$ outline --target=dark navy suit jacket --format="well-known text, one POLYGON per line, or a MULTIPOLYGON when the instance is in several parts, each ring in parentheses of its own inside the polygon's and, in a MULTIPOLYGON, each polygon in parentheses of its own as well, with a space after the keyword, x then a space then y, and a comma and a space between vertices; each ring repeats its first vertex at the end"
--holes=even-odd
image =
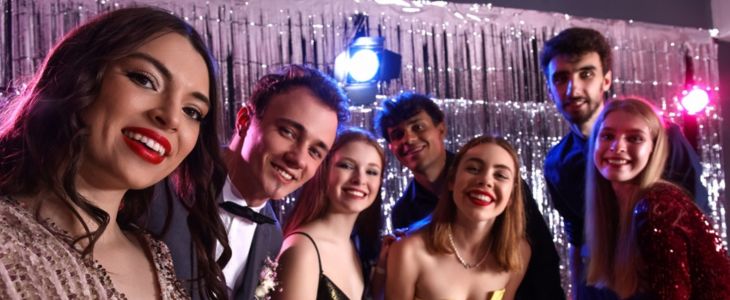
MULTIPOLYGON (((172 255, 175 271, 178 278, 194 299, 201 299, 199 291, 205 288, 201 282, 192 280, 196 273, 196 263, 191 236, 187 223, 188 212, 177 198, 168 181, 164 181, 155 186, 155 196, 152 202, 146 219, 143 223, 149 231, 164 241, 170 249, 172 255), (170 213, 171 219, 167 231, 163 233, 165 220, 168 213, 170 213), (168 205, 168 198, 173 200, 168 205)), ((279 252, 282 242, 282 232, 278 221, 274 224, 257 224, 243 277, 238 278, 231 298, 237 300, 254 300, 254 292, 259 283, 259 276, 265 260, 268 257, 275 259, 279 252)), ((262 210, 261 213, 276 220, 276 216, 269 202, 262 210)))

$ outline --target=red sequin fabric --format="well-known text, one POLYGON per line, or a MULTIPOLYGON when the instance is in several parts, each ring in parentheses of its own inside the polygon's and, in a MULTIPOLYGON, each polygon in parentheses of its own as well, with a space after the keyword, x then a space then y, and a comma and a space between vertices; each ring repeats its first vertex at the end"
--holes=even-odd
POLYGON ((642 282, 641 293, 650 296, 649 298, 667 300, 678 299, 711 300, 730 299, 730 262, 727 251, 707 218, 684 192, 677 187, 666 183, 657 183, 646 193, 644 198, 636 205, 634 213, 638 243, 644 265, 640 272, 642 282))
MULTIPOLYGON (((0 195, 0 299, 127 299, 124 295, 115 289, 107 272, 102 266, 88 256, 84 257, 69 244, 70 238, 50 223, 38 222, 32 213, 16 201, 0 195)), ((159 299, 186 299, 190 298, 176 278, 169 250, 165 244, 145 234, 141 237, 153 261, 161 294, 159 299)))

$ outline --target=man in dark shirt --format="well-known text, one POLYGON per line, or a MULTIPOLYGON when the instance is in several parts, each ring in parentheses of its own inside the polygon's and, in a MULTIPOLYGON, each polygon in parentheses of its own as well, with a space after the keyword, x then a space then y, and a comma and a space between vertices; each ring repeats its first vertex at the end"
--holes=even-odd
MULTIPOLYGON (((394 99, 383 102, 383 108, 377 116, 375 122, 379 132, 388 142, 388 147, 402 165, 406 166, 415 176, 393 208, 391 219, 394 228, 402 228, 411 227, 429 215, 435 208, 438 198, 447 186, 446 181, 446 174, 453 160, 453 153, 446 151, 444 141, 446 130, 443 113, 437 105, 426 96, 410 93, 404 93, 394 99)), ((552 236, 526 184, 523 184, 527 230, 526 234, 532 249, 532 255, 525 275, 517 292, 516 299, 564 299, 565 295, 560 284, 559 257, 552 240, 552 236)))
MULTIPOLYGON (((594 124, 604 105, 605 97, 612 84, 612 57, 611 48, 605 38, 598 31, 584 28, 570 28, 547 41, 540 58, 542 67, 547 80, 549 94, 557 109, 570 124, 570 132, 546 154, 544 172, 549 194, 554 205, 563 218, 570 246, 570 255, 571 277, 574 299, 618 299, 611 292, 585 286, 583 259, 588 250, 583 249, 584 241, 583 230, 584 224, 585 180, 586 158, 589 146, 587 138, 593 129, 594 124)), ((668 129, 670 152, 663 178, 680 184, 693 194, 699 207, 708 213, 707 192, 699 180, 701 169, 697 155, 684 137, 676 124, 670 124, 668 129)))

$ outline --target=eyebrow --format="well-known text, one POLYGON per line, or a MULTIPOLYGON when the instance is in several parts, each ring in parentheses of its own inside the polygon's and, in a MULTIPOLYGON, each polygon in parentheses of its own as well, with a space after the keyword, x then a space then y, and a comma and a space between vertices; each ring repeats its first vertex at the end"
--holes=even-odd
MULTIPOLYGON (((508 171, 511 173, 513 173, 512 169, 507 165, 503 164, 495 164, 493 167, 497 169, 503 169, 508 171)), ((470 161, 482 164, 483 165, 485 165, 485 162, 481 159, 475 157, 471 157, 466 159, 467 162, 470 161)))
MULTIPOLYGON (((145 53, 135 52, 131 54, 128 57, 144 60, 148 62, 154 66, 163 76, 167 81, 172 81, 172 74, 168 68, 161 62, 157 59, 145 53)), ((207 96, 195 90, 192 94, 193 96, 201 101, 205 102, 206 104, 210 105, 211 102, 207 96)))
MULTIPOLYGON (((293 127, 298 131, 301 132, 306 133, 308 132, 304 126, 298 122, 295 121, 287 118, 278 118, 277 121, 285 123, 293 127)), ((313 143, 315 147, 321 148, 324 152, 329 152, 329 147, 321 140, 317 140, 313 143)))
POLYGON ((563 74, 567 74, 584 71, 593 71, 597 70, 597 66, 595 66, 591 64, 591 65, 584 66, 574 70, 559 70, 553 73, 553 75, 563 74))
POLYGON ((406 122, 408 124, 412 124, 418 122, 422 120, 422 116, 414 116, 414 117, 407 119, 406 122))
MULTIPOLYGON (((343 161, 347 161, 352 162, 357 164, 357 162, 355 158, 348 156, 343 156, 342 159, 343 161)), ((369 162, 371 163, 368 163, 364 166, 371 167, 375 167, 379 169, 381 169, 381 167, 379 163, 369 162)))
MULTIPOLYGON (((641 133, 650 134, 650 133, 641 129, 634 128, 626 130, 626 132, 631 133, 641 133)), ((609 131, 614 132, 618 130, 612 127, 602 127, 600 131, 602 132, 605 131, 609 131)))

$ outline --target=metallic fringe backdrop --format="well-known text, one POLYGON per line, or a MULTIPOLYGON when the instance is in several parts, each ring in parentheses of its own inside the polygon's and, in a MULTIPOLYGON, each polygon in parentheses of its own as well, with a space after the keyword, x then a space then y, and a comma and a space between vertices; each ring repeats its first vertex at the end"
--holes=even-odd
MULTIPOLYGON (((309 64, 332 74, 335 56, 345 49, 357 30, 366 30, 370 35, 384 36, 387 49, 400 53, 403 57, 402 78, 380 85, 383 95, 393 95, 401 91, 411 90, 432 95, 446 112, 449 134, 446 146, 453 151, 474 135, 495 134, 505 136, 519 149, 522 160, 522 175, 531 186, 536 200, 554 235, 559 252, 565 259, 567 247, 560 217, 548 200, 542 172, 544 155, 567 131, 567 127, 547 96, 544 78, 539 68, 538 55, 544 41, 569 26, 592 27, 606 34, 613 47, 615 57, 612 96, 636 95, 651 99, 673 122, 683 123, 678 97, 685 84, 684 54, 691 55, 694 67, 694 80, 710 89, 711 105, 698 117, 700 154, 704 170, 701 181, 708 187, 714 225, 727 245, 725 188, 721 141, 722 120, 719 116, 717 48, 707 30, 656 25, 625 20, 603 20, 574 17, 570 15, 494 7, 489 4, 456 4, 437 1, 375 0, 326 0, 194 1, 143 1, 132 3, 124 1, 2 0, 0 19, 0 98, 9 99, 24 88, 24 82, 34 73, 47 52, 64 33, 99 13, 130 5, 151 5, 165 8, 188 21, 205 36, 221 67, 226 136, 230 133, 237 108, 246 100, 256 79, 283 64, 296 63, 309 64), (357 28, 351 16, 359 13, 369 16, 367 22, 357 28)), ((389 164, 382 192, 384 215, 389 216, 392 205, 412 175, 389 153, 389 164)), ((353 107, 353 124, 370 129, 377 104, 366 107, 353 107)), ((289 197, 281 206, 282 215, 291 205, 293 198, 289 197)), ((391 232, 390 221, 383 224, 383 233, 391 232)), ((567 291, 567 266, 563 264, 564 283, 567 291)))

